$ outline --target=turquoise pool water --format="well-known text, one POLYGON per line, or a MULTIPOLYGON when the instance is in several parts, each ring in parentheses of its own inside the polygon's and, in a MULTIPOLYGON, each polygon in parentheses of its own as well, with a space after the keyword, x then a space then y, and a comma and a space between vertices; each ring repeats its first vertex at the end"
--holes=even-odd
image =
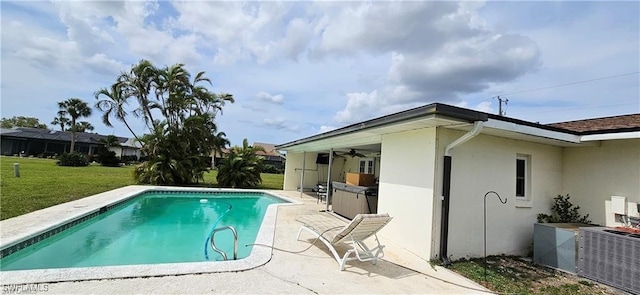
MULTIPOLYGON (((210 245, 206 240, 216 222, 216 228, 231 225, 238 231, 238 259, 247 257, 253 248, 244 246, 254 242, 267 208, 270 204, 287 202, 265 194, 248 194, 244 195, 236 193, 229 195, 182 192, 147 192, 131 199, 115 208, 5 257, 0 260, 0 270, 16 270, 146 264, 189 262, 199 262, 211 260, 222 260, 221 255, 211 250, 210 245), (205 244, 208 249, 208 260, 205 256, 205 244)), ((233 239, 230 231, 223 231, 216 234, 216 245, 231 258, 233 251, 233 239)))

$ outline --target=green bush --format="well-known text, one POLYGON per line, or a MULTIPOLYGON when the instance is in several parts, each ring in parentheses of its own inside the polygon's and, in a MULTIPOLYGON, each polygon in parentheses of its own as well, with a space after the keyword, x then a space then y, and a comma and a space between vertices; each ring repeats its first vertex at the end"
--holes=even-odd
POLYGON ((108 148, 101 148, 98 153, 96 160, 103 166, 112 167, 116 167, 120 165, 120 160, 116 157, 116 153, 107 149, 108 148))
POLYGON ((60 166, 71 166, 75 167, 88 166, 89 162, 84 154, 77 152, 73 152, 69 153, 64 153, 59 156, 57 161, 56 164, 60 166))
POLYGON ((280 170, 273 165, 271 164, 264 164, 262 167, 261 172, 264 173, 276 174, 280 173, 280 170))
POLYGON ((569 201, 570 197, 568 194, 565 196, 559 195, 554 198, 554 204, 551 209, 553 214, 549 215, 540 213, 537 218, 538 222, 543 223, 580 223, 589 224, 591 220, 588 220, 589 214, 582 217, 578 211, 580 208, 579 206, 575 206, 569 201))

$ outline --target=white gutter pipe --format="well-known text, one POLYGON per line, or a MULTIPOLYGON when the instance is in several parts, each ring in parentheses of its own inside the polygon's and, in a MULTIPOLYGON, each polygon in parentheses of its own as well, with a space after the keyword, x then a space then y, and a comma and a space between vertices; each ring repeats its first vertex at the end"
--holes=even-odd
POLYGON ((475 120, 473 129, 456 140, 448 145, 445 150, 445 156, 451 156, 451 150, 459 145, 460 145, 471 139, 479 134, 482 130, 484 125, 484 121, 476 121, 475 120))
POLYGON ((451 178, 451 150, 478 135, 482 130, 484 125, 484 121, 475 121, 473 129, 448 145, 445 150, 443 170, 442 204, 441 215, 440 247, 440 258, 445 266, 449 266, 451 263, 449 260, 447 252, 448 244, 449 213, 451 178))

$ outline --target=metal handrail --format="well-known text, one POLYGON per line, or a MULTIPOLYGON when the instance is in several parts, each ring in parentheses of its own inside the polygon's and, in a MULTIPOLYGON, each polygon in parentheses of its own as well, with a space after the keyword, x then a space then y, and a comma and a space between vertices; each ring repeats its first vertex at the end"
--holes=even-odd
POLYGON ((224 260, 228 260, 227 256, 225 252, 216 247, 214 239, 216 233, 223 230, 231 230, 234 236, 234 243, 233 260, 237 260, 238 240, 238 236, 237 232, 233 226, 226 226, 224 227, 217 228, 212 231, 212 232, 210 240, 212 249, 221 255, 224 259, 224 260))

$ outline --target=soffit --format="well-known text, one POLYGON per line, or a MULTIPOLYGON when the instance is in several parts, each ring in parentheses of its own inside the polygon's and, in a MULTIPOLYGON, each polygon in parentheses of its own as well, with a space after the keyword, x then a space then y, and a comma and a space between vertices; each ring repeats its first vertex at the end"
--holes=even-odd
POLYGON ((380 151, 380 146, 383 135, 426 128, 431 128, 439 126, 448 126, 465 125, 469 124, 468 121, 433 115, 420 118, 378 127, 360 130, 349 133, 303 143, 283 149, 288 152, 303 152, 301 151, 316 152, 320 151, 327 152, 331 147, 335 150, 340 150, 359 149, 371 151, 380 151))

